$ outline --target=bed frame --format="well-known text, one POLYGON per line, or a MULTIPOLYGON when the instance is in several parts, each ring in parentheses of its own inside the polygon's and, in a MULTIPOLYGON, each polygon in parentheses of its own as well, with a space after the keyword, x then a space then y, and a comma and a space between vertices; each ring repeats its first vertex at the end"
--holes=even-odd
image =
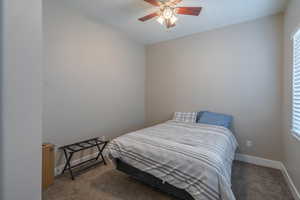
POLYGON ((119 159, 116 159, 116 163, 117 169, 118 170, 129 175, 134 178, 152 187, 161 191, 177 198, 177 199, 184 200, 194 200, 194 199, 189 193, 184 190, 171 185, 167 182, 163 183, 163 181, 148 173, 142 171, 124 162, 119 159))

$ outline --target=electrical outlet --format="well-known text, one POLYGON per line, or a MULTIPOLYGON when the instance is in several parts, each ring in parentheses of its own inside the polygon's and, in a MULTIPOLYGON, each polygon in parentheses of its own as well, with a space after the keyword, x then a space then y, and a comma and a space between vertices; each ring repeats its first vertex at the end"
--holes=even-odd
POLYGON ((248 147, 252 147, 253 146, 253 142, 251 140, 247 140, 246 143, 247 148, 248 147))

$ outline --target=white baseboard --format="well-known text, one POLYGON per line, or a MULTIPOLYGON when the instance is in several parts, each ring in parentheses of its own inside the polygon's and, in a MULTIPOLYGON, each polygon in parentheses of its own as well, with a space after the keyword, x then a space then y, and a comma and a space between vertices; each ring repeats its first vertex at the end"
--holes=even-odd
POLYGON ((281 170, 283 165, 280 161, 276 161, 262 158, 254 156, 243 154, 236 154, 235 159, 236 160, 242 161, 244 162, 253 164, 266 167, 277 169, 281 170))
POLYGON ((289 174, 284 164, 282 162, 282 168, 281 170, 285 178, 285 179, 287 182, 292 193, 295 200, 300 200, 300 194, 296 187, 297 186, 295 186, 293 181, 289 175, 289 174))
POLYGON ((271 160, 258 157, 254 156, 247 155, 243 154, 236 154, 235 159, 236 160, 237 160, 261 166, 268 167, 281 170, 282 173, 290 189, 295 200, 300 200, 300 196, 299 192, 295 186, 285 166, 282 162, 278 161, 271 160))

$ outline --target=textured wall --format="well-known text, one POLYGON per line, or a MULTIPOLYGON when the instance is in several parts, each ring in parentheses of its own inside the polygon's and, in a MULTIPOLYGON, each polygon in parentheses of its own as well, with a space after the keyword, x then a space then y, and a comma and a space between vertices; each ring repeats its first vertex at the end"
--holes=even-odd
POLYGON ((208 110, 230 114, 234 116, 234 123, 236 135, 240 145, 240 152, 248 154, 281 161, 282 156, 281 125, 281 114, 280 110, 281 100, 281 79, 283 44, 283 15, 277 15, 242 24, 234 25, 220 29, 202 33, 183 38, 147 46, 146 55, 146 120, 148 125, 170 119, 174 111, 191 111, 208 110), (253 146, 248 148, 246 144, 247 139, 253 141, 253 146))
POLYGON ((72 8, 68 7, 60 0, 43 0, 44 20, 44 85, 43 90, 44 94, 43 109, 43 141, 53 143, 59 146, 95 136, 106 136, 109 138, 113 138, 129 131, 137 129, 144 125, 144 101, 145 79, 145 50, 143 46, 130 40, 123 34, 106 25, 97 23, 93 19, 87 18, 72 8))

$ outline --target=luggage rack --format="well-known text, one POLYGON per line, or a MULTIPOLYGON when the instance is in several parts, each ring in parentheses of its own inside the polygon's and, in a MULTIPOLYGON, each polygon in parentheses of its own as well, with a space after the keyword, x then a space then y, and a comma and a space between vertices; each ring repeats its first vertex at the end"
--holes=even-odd
POLYGON ((72 169, 77 168, 85 164, 87 164, 88 165, 83 168, 81 168, 75 171, 78 172, 83 171, 102 163, 106 164, 105 160, 102 153, 105 147, 108 143, 108 140, 101 140, 101 139, 97 137, 90 139, 71 144, 60 147, 59 149, 63 151, 66 161, 64 168, 61 174, 64 174, 67 169, 70 173, 72 181, 73 180, 75 179, 72 169), (74 165, 71 165, 71 160, 74 154, 81 151, 93 148, 96 147, 98 152, 96 156, 93 158, 86 160, 74 165), (98 161, 100 155, 102 160, 98 161))

